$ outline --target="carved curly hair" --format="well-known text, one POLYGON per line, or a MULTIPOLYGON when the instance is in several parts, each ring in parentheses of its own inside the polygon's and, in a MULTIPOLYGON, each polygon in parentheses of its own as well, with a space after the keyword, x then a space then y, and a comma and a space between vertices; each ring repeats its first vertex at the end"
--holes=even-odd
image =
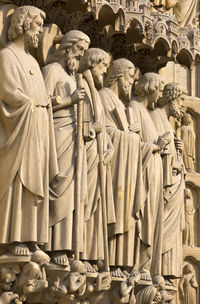
POLYGON ((13 41, 15 40, 22 35, 23 35, 24 32, 30 29, 32 21, 38 16, 40 16, 44 19, 46 17, 45 13, 41 10, 35 7, 31 6, 23 6, 16 8, 16 9, 11 18, 11 22, 10 27, 8 31, 8 39, 9 41, 13 41))
POLYGON ((188 93, 187 92, 179 83, 169 83, 165 85, 163 92, 163 97, 166 102, 171 102, 180 96, 184 94, 184 95, 188 93))

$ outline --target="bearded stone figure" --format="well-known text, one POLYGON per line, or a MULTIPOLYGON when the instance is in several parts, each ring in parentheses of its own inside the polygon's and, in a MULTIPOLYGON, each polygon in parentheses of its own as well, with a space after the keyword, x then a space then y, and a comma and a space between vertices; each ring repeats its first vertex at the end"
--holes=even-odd
MULTIPOLYGON (((76 188, 75 184, 77 147, 77 103, 84 98, 85 93, 83 88, 77 88, 76 76, 79 66, 80 59, 89 45, 90 41, 89 37, 82 32, 76 30, 72 30, 65 34, 53 59, 51 64, 49 64, 43 68, 43 72, 46 88, 52 102, 57 155, 59 173, 50 185, 51 200, 50 203, 50 238, 48 246, 45 250, 55 251, 52 257, 55 263, 65 265, 69 262, 66 253, 75 250, 74 244, 75 240, 73 236, 74 222, 75 196, 76 188)), ((84 199, 86 196, 87 187, 86 182, 87 178, 86 174, 86 159, 84 151, 82 151, 82 168, 80 173, 82 177, 81 211, 79 230, 80 238, 80 249, 81 251, 82 241, 81 232, 82 234, 81 222, 83 226, 84 199)))
POLYGON ((177 119, 181 118, 181 108, 185 93, 186 93, 178 83, 169 83, 164 87, 163 98, 160 99, 157 108, 151 112, 151 116, 159 135, 163 134, 163 132, 169 132, 172 139, 167 148, 163 150, 162 154, 163 166, 163 176, 164 198, 165 202, 164 209, 164 228, 163 239, 162 262, 162 275, 172 277, 180 277, 182 272, 181 265, 182 267, 182 235, 185 223, 184 212, 184 189, 185 185, 184 180, 183 163, 181 154, 183 149, 183 145, 181 139, 177 138, 175 134, 175 131, 172 127, 169 121, 169 117, 171 116, 177 119))
POLYGON ((30 6, 23 6, 16 9, 11 18, 11 24, 8 33, 8 38, 10 42, 5 48, 0 51, 0 75, 1 79, 0 86, 0 128, 1 132, 0 153, 0 161, 1 173, 0 182, 1 186, 0 191, 0 244, 9 244, 8 249, 15 255, 29 255, 29 250, 25 243, 29 242, 43 244, 48 242, 49 212, 49 182, 57 173, 57 164, 55 156, 55 146, 53 134, 52 114, 43 78, 38 64, 34 58, 29 54, 28 47, 37 48, 40 34, 43 30, 43 20, 45 17, 45 13, 37 8, 30 6))
POLYGON ((115 216, 112 185, 110 167, 110 161, 113 155, 113 146, 110 138, 106 131, 105 115, 98 91, 103 85, 103 79, 110 63, 110 58, 109 54, 102 50, 97 48, 91 48, 86 51, 80 63, 80 71, 83 73, 84 81, 83 85, 85 90, 84 106, 87 110, 87 117, 83 117, 83 132, 85 132, 85 144, 87 160, 87 178, 88 200, 84 212, 84 244, 83 253, 81 253, 81 258, 87 260, 93 260, 97 261, 98 258, 105 258, 105 267, 108 271, 108 259, 107 236, 107 224, 115 223, 115 216))
POLYGON ((135 68, 132 62, 122 58, 112 62, 108 70, 105 81, 105 87, 100 90, 100 94, 106 117, 106 129, 111 138, 115 152, 111 162, 112 183, 113 187, 116 222, 108 226, 109 232, 109 245, 110 265, 115 266, 126 266, 133 267, 137 262, 138 257, 135 253, 138 249, 136 240, 135 239, 136 223, 140 216, 140 214, 143 210, 146 197, 146 189, 143 180, 143 175, 142 170, 145 170, 146 165, 154 150, 160 148, 155 145, 141 143, 139 134, 137 134, 140 130, 137 122, 129 123, 125 105, 129 102, 131 94, 131 89, 134 79, 135 68))

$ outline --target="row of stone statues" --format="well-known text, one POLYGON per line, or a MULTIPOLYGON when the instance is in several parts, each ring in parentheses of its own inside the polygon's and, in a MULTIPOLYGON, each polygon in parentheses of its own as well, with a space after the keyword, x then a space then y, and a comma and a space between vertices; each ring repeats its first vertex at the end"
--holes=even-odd
POLYGON ((184 209, 184 183, 183 144, 181 137, 181 122, 186 110, 182 105, 186 93, 179 84, 173 83, 164 84, 158 74, 152 73, 145 74, 135 81, 135 66, 125 58, 112 61, 109 54, 98 48, 89 48, 90 40, 87 35, 77 30, 73 30, 64 35, 60 44, 50 63, 41 70, 37 62, 29 53, 29 47, 37 48, 40 34, 43 30, 44 12, 35 7, 26 6, 17 8, 12 16, 8 36, 9 44, 0 51, 0 122, 1 134, 0 157, 0 241, 2 254, 0 261, 12 261, 14 255, 17 262, 26 257, 31 260, 22 268, 15 290, 25 302, 29 294, 47 289, 48 283, 45 273, 45 266, 50 262, 72 271, 63 278, 53 282, 50 290, 65 297, 66 303, 85 303, 87 295, 93 292, 94 288, 87 284, 85 272, 98 273, 95 291, 110 289, 111 277, 123 279, 121 297, 128 297, 128 303, 144 303, 143 297, 147 295, 158 303, 168 303, 173 300, 163 291, 156 300, 158 290, 166 290, 162 285, 163 276, 169 279, 182 276, 182 234, 185 226, 184 209), (135 282, 140 279, 151 282, 151 275, 154 279, 147 292, 139 291, 135 298, 134 291, 135 282), (173 116, 178 126, 175 132, 168 120, 173 116), (75 302, 74 292, 80 301, 75 302), (134 96, 131 95, 134 83, 134 96), (125 276, 123 270, 129 270, 125 276))

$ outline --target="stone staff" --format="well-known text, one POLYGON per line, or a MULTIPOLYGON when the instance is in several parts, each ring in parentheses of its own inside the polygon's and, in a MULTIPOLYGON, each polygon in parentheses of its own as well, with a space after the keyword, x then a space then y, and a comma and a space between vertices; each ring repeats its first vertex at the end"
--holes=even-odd
MULTIPOLYGON (((109 263, 108 248, 108 244, 107 239, 108 241, 107 224, 106 206, 105 185, 104 166, 103 145, 102 140, 102 136, 101 132, 97 134, 97 144, 99 155, 99 162, 100 182, 100 187, 102 202, 102 212, 103 224, 104 244, 104 253, 105 267, 105 271, 109 271, 109 263)), ((92 75, 90 70, 88 69, 83 73, 84 77, 88 83, 91 93, 94 111, 94 118, 95 122, 99 122, 100 121, 98 111, 96 100, 95 86, 94 83, 92 75)))
MULTIPOLYGON (((75 202, 76 206, 75 211, 75 260, 79 260, 80 251, 79 240, 79 232, 80 212, 81 191, 81 174, 82 158, 83 140, 83 136, 82 132, 83 124, 82 120, 83 112, 83 100, 80 100, 78 104, 77 105, 77 146, 76 167, 76 193, 75 202)), ((77 74, 77 86, 79 90, 83 87, 82 84, 82 74, 77 74)))

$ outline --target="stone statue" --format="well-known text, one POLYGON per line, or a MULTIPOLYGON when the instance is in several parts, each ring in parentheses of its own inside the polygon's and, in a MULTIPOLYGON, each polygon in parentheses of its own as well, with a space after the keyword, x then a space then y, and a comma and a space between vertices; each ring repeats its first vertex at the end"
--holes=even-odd
POLYGON ((131 270, 129 274, 128 272, 124 270, 123 273, 125 278, 120 284, 120 286, 118 286, 112 289, 110 293, 111 304, 112 303, 118 304, 122 303, 125 303, 136 304, 135 291, 135 289, 137 286, 141 277, 140 273, 138 271, 132 270, 131 270))
POLYGON ((119 59, 113 61, 109 67, 105 82, 105 87, 99 91, 106 115, 106 129, 111 138, 115 152, 111 162, 112 181, 115 207, 116 222, 108 226, 109 236, 109 244, 110 266, 126 266, 133 267, 136 262, 135 252, 136 248, 135 237, 135 225, 143 208, 146 195, 146 190, 143 182, 142 169, 142 160, 146 158, 146 163, 151 156, 153 148, 149 145, 143 145, 143 152, 140 141, 140 137, 137 133, 139 130, 137 121, 129 125, 125 105, 130 99, 131 88, 134 80, 134 75, 135 69, 133 64, 129 61, 125 59, 119 59))
POLYGON ((163 164, 163 180, 165 205, 164 208, 165 213, 164 220, 163 246, 162 257, 162 275, 173 277, 181 277, 182 253, 182 233, 184 229, 184 225, 185 221, 184 216, 184 177, 182 157, 181 154, 183 147, 181 139, 177 138, 169 121, 170 116, 179 119, 181 112, 181 106, 186 92, 182 88, 179 84, 173 83, 169 83, 164 87, 163 96, 159 101, 159 105, 155 110, 151 111, 151 116, 154 122, 154 123, 159 136, 165 132, 170 132, 171 139, 172 139, 167 148, 162 152, 163 164))
POLYGON ((18 295, 16 293, 10 292, 4 292, 0 297, 0 304, 8 304, 17 299, 18 299, 18 295))
MULTIPOLYGON (((151 270, 152 275, 157 274, 161 274, 161 262, 163 231, 162 224, 163 226, 163 211, 164 207, 163 196, 163 184, 162 161, 159 153, 153 153, 150 158, 144 171, 144 180, 146 184, 147 193, 141 218, 138 222, 138 241, 140 244, 139 268, 142 271, 147 273, 151 270)), ((154 144, 158 146, 158 151, 162 150, 167 144, 165 131, 162 133, 160 139, 148 110, 154 107, 161 93, 163 87, 163 83, 159 75, 154 73, 146 73, 135 83, 135 100, 130 101, 128 105, 133 111, 134 120, 138 121, 140 125, 140 135, 142 141, 150 144, 154 144)))
POLYGON ((183 269, 183 275, 181 279, 180 278, 179 289, 181 297, 181 303, 186 304, 191 304, 189 303, 196 304, 197 302, 197 291, 198 285, 195 274, 194 275, 194 270, 191 264, 186 264, 183 269))
POLYGON ((194 217, 196 210, 194 207, 193 199, 192 197, 192 193, 190 189, 185 189, 185 229, 183 235, 183 244, 186 246, 194 246, 194 217))
POLYGON ((86 283, 86 277, 84 263, 83 263, 79 260, 73 260, 71 264, 70 263, 71 270, 69 274, 63 280, 54 282, 54 284, 51 288, 54 293, 55 294, 56 294, 59 300, 59 303, 78 303, 78 299, 79 301, 84 295, 86 291, 87 286, 86 283))
POLYGON ((33 254, 31 258, 31 262, 27 263, 23 266, 22 271, 21 271, 15 287, 15 292, 17 292, 20 297, 20 301, 24 301, 33 294, 47 288, 48 286, 48 282, 46 279, 45 265, 50 262, 50 258, 47 254, 40 250, 36 250, 33 254))
POLYGON ((155 275, 157 276, 154 276, 152 281, 153 281, 151 285, 146 287, 139 291, 136 295, 136 303, 139 304, 149 304, 158 303, 162 304, 167 303, 172 303, 173 298, 166 292, 165 282, 163 277, 159 275, 155 275))
MULTIPOLYGON (((57 152, 58 166, 59 173, 50 185, 51 200, 50 203, 50 239, 47 250, 54 251, 52 258, 54 262, 63 265, 68 265, 66 251, 70 251, 75 250, 74 245, 75 240, 73 236, 74 222, 75 196, 76 191, 75 180, 75 175, 77 148, 76 105, 80 100, 84 98, 84 89, 78 88, 75 77, 79 67, 80 58, 88 47, 90 42, 89 37, 80 31, 73 30, 64 35, 52 62, 43 68, 43 72, 46 88, 52 102, 55 134, 57 152)), ((83 177, 84 171, 86 171, 85 165, 86 161, 83 154, 83 161, 82 172, 78 172, 82 175, 82 182, 86 181, 87 177, 83 177)), ((83 205, 85 192, 88 190, 82 185, 82 195, 81 200, 83 205)), ((79 232, 81 236, 81 223, 83 223, 83 212, 79 232)))
POLYGON ((196 146, 195 147, 196 141, 196 136, 192 123, 192 119, 190 114, 185 114, 182 118, 181 137, 183 141, 184 147, 183 152, 183 156, 184 164, 186 169, 194 171, 195 169, 194 167, 196 155, 196 150, 195 152, 196 146))
POLYGON ((179 25, 183 27, 187 27, 192 25, 197 14, 197 9, 198 1, 196 0, 151 0, 151 1, 156 9, 160 11, 167 11, 171 9, 173 10, 173 13, 176 17, 179 25))
MULTIPOLYGON (((85 144, 87 159, 87 173, 88 195, 88 201, 85 207, 84 222, 85 220, 84 233, 84 243, 83 254, 81 254, 81 258, 87 260, 96 260, 99 258, 103 258, 105 263, 105 271, 109 271, 108 262, 107 233, 107 224, 115 222, 115 218, 112 187, 111 180, 111 174, 109 164, 113 154, 113 147, 109 136, 106 132, 106 127, 104 111, 101 102, 98 91, 103 85, 103 77, 110 63, 110 58, 108 54, 101 49, 91 48, 86 51, 84 56, 81 61, 80 70, 83 74, 84 78, 84 87, 85 91, 84 106, 87 111, 85 116, 83 119, 83 125, 85 124, 89 129, 90 140, 86 140, 85 144)), ((88 128, 83 129, 83 133, 88 128)))
POLYGON ((43 30, 43 20, 45 17, 45 13, 39 9, 32 6, 17 7, 11 18, 11 24, 8 33, 9 44, 0 51, 0 101, 1 99, 0 112, 1 119, 0 128, 1 132, 0 159, 1 174, 0 181, 1 186, 0 191, 0 244, 10 244, 8 247, 12 254, 25 256, 29 255, 29 250, 25 242, 39 243, 43 244, 48 242, 49 212, 49 182, 57 173, 57 165, 55 155, 55 146, 52 128, 52 120, 51 110, 42 75, 38 64, 34 58, 29 54, 28 47, 37 48, 40 34, 43 30))

